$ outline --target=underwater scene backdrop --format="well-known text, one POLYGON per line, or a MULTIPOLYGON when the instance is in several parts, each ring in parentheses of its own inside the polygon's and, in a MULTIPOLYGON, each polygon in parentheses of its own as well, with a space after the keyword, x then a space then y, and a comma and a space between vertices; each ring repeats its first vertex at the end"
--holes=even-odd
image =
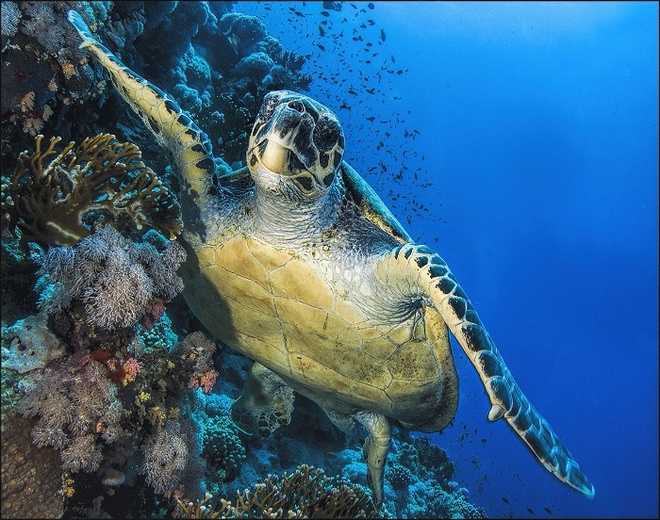
POLYGON ((2 517, 127 517, 267 515, 267 508, 316 517, 658 517, 658 3, 207 2, 2 2, 2 517), (396 430, 386 469, 384 507, 378 513, 371 502, 360 440, 343 435, 314 404, 298 395, 289 422, 263 436, 245 434, 230 421, 229 406, 239 397, 250 362, 214 340, 186 308, 177 269, 186 255, 173 239, 182 231, 177 179, 156 140, 117 94, 100 64, 79 46, 80 38, 66 18, 68 9, 78 10, 94 33, 123 63, 172 96, 210 138, 220 173, 243 167, 248 135, 265 93, 283 88, 303 92, 335 111, 347 137, 344 158, 369 182, 418 243, 427 244, 443 256, 470 297, 522 390, 557 432, 597 490, 590 500, 554 479, 503 421, 488 422, 489 401, 471 364, 454 342, 460 394, 456 419, 439 435, 396 430))

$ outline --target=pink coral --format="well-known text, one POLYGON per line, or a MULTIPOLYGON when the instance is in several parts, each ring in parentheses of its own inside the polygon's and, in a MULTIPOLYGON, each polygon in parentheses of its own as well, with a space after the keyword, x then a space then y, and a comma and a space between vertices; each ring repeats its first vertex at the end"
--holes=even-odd
POLYGON ((128 357, 128 358, 123 365, 124 377, 122 381, 125 384, 132 381, 136 378, 142 367, 142 363, 137 361, 134 357, 128 357))
POLYGON ((194 374, 189 381, 188 386, 190 388, 194 388, 196 389, 201 387, 204 393, 210 393, 216 381, 218 376, 218 371, 212 369, 198 376, 194 374))

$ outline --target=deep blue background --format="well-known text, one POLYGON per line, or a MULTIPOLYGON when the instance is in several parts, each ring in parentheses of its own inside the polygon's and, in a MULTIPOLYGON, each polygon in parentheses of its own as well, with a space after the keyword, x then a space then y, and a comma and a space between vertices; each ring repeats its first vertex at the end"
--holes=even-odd
POLYGON ((456 348, 462 395, 455 423, 434 438, 458 463, 457 480, 471 490, 471 500, 493 516, 658 517, 658 3, 428 3, 406 2, 344 3, 341 10, 322 13, 321 2, 236 3, 235 10, 259 15, 285 49, 309 55, 307 69, 314 77, 310 93, 338 113, 347 134, 346 158, 370 181, 417 241, 430 245, 444 257, 471 298, 523 391, 551 424, 597 488, 592 501, 563 486, 542 467, 502 420, 492 424, 486 420, 489 405, 475 371, 456 348))

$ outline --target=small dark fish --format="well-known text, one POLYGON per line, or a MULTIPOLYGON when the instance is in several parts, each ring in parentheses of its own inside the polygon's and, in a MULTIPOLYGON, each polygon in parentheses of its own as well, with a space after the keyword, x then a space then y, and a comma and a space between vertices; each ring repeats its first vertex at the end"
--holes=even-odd
POLYGON ((501 500, 507 504, 510 504, 509 500, 505 497, 502 497, 501 500))
POLYGON ((330 16, 330 13, 327 11, 323 10, 319 13, 322 13, 320 14, 327 17, 330 16))
POLYGON ((318 28, 320 36, 324 36, 325 34, 325 32, 320 24, 319 23, 318 28))
POLYGON ((386 35, 383 29, 381 29, 380 34, 380 39, 383 41, 387 40, 386 39, 386 35))
POLYGON ((367 7, 370 9, 374 9, 374 4, 370 2, 371 3, 368 3, 367 7))
POLYGON ((528 512, 532 515, 535 515, 535 512, 530 508, 528 507, 526 508, 528 512))
POLYGON ((375 88, 370 88, 372 89, 365 89, 367 93, 372 94, 374 94, 375 90, 375 88))
POLYGON ((320 44, 316 44, 319 49, 323 51, 325 51, 326 50, 324 46, 320 44))
POLYGON ((330 458, 339 458, 339 457, 336 453, 329 451, 324 451, 324 455, 330 458))
POLYGON ((544 509, 548 514, 552 514, 552 512, 548 507, 544 507, 544 509))
POLYGON ((357 95, 357 92, 351 88, 349 88, 347 92, 350 94, 355 95, 357 95))
POLYGON ((369 116, 371 117, 366 117, 366 118, 368 121, 373 122, 375 118, 374 116, 369 116))

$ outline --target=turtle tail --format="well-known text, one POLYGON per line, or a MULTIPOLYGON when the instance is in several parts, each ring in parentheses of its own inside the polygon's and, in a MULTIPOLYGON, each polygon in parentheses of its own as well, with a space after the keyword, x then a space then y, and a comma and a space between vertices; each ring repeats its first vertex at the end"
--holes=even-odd
POLYGON ((188 184, 188 190, 200 203, 205 201, 214 188, 212 178, 215 171, 215 164, 213 160, 211 142, 203 131, 185 114, 172 97, 125 66, 115 55, 96 39, 80 14, 73 10, 69 10, 67 17, 82 38, 81 48, 88 48, 109 73, 113 84, 120 95, 142 119, 161 145, 171 152, 178 172, 188 184))
POLYGON ((590 498, 594 496, 595 490, 569 451, 563 444, 548 423, 532 405, 519 388, 469 299, 442 258, 426 246, 407 244, 395 249, 393 255, 386 259, 385 269, 398 269, 402 276, 416 281, 416 290, 421 290, 421 297, 436 308, 479 374, 491 402, 488 419, 494 421, 503 417, 526 444, 543 465, 559 479, 590 498))

